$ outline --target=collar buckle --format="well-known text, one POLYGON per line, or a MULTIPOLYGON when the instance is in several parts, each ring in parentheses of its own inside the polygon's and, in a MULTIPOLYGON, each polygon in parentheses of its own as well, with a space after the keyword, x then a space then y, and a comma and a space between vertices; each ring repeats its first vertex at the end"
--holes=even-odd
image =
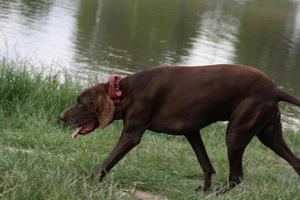
POLYGON ((115 99, 119 99, 122 95, 122 91, 120 89, 120 85, 121 77, 116 75, 111 75, 109 79, 109 85, 108 92, 110 96, 113 100, 115 99))
POLYGON ((113 101, 114 104, 116 108, 115 113, 115 117, 120 118, 122 118, 122 106, 121 102, 122 90, 120 89, 120 85, 121 77, 114 74, 109 77, 108 88, 108 93, 110 97, 113 101))

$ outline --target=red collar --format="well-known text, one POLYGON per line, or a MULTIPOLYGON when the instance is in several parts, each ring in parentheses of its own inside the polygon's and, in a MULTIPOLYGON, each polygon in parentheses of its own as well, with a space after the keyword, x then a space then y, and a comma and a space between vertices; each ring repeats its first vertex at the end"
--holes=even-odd
POLYGON ((110 97, 113 101, 116 108, 115 113, 115 117, 120 118, 122 118, 122 107, 121 100, 122 92, 120 88, 120 85, 121 77, 116 75, 112 75, 109 77, 108 88, 108 93, 110 97))

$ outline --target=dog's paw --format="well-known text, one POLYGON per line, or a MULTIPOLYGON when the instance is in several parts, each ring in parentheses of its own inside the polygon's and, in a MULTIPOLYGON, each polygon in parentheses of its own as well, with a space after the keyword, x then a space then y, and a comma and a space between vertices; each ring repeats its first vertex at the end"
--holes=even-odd
POLYGON ((90 177, 93 179, 98 180, 99 182, 103 182, 102 181, 106 174, 106 171, 104 170, 96 170, 92 173, 91 173, 90 177))

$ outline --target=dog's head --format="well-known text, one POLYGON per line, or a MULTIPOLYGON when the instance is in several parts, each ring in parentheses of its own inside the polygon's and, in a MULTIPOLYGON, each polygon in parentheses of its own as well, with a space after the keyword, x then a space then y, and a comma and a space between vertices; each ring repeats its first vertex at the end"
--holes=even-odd
POLYGON ((75 127, 76 129, 71 136, 75 139, 78 134, 84 135, 89 133, 96 129, 99 125, 103 129, 113 120, 115 109, 114 103, 106 91, 104 84, 97 84, 84 90, 77 98, 77 102, 73 105, 60 114, 60 119, 66 124, 75 127))

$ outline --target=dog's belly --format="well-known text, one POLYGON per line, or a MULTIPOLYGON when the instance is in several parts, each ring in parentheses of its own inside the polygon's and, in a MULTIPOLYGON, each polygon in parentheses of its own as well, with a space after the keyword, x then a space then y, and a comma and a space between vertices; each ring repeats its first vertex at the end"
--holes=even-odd
POLYGON ((189 121, 185 119, 159 119, 161 120, 156 120, 152 122, 148 128, 148 130, 155 131, 153 132, 165 133, 175 135, 182 135, 190 132, 197 131, 202 128, 208 125, 217 121, 224 121, 222 120, 203 121, 193 120, 195 121, 189 120, 189 121))
POLYGON ((150 125, 148 129, 152 131, 158 132, 161 133, 165 133, 179 135, 184 134, 184 133, 187 128, 183 123, 174 121, 175 122, 169 123, 165 121, 156 121, 150 125))

